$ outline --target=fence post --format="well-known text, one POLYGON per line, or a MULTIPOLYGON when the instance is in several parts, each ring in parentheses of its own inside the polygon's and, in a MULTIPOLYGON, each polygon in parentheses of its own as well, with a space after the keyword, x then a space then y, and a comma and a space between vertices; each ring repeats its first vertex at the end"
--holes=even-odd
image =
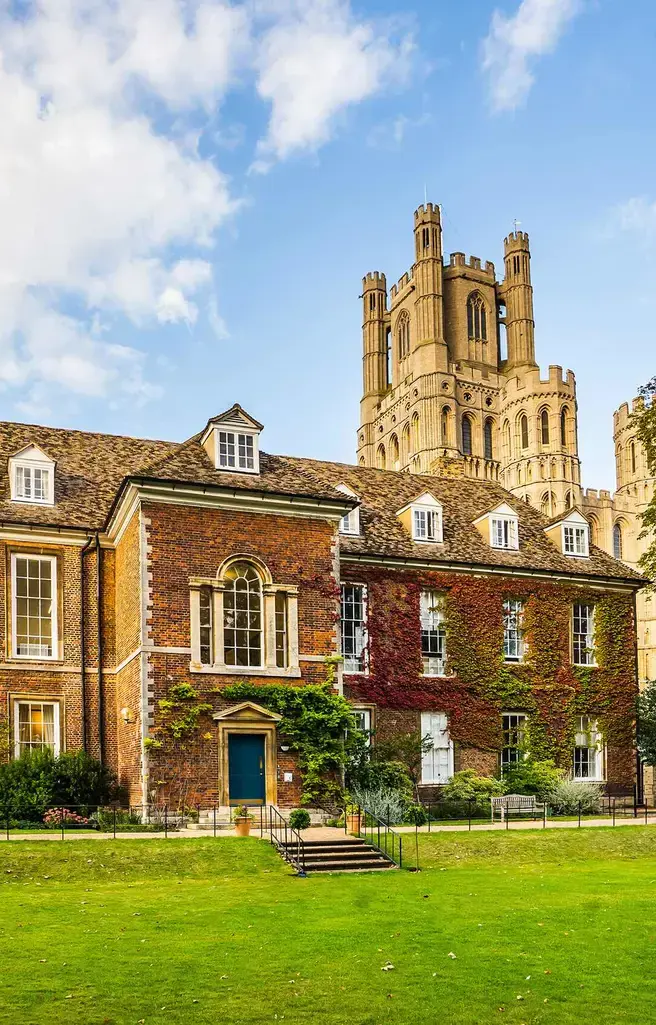
POLYGON ((578 806, 578 826, 580 829, 581 825, 581 817, 582 807, 582 803, 579 799, 578 806))
POLYGON ((399 834, 399 868, 402 868, 402 838, 399 834))
POLYGON ((510 818, 509 814, 509 810, 506 806, 505 813, 505 826, 507 831, 509 828, 509 822, 510 818))
POLYGON ((6 810, 6 839, 9 840, 10 838, 10 815, 8 807, 6 810))
POLYGON ((66 809, 62 808, 60 813, 61 827, 61 839, 64 840, 65 822, 65 810, 66 809))
POLYGON ((164 812, 164 824, 165 838, 169 837, 168 836, 168 805, 165 805, 164 812))
POLYGON ((431 830, 431 802, 429 802, 427 806, 428 812, 428 831, 430 834, 431 830))
POLYGON ((648 801, 646 795, 645 796, 645 825, 649 824, 648 823, 648 801))
POLYGON ((468 801, 468 830, 471 831, 472 825, 471 818, 472 820, 472 801, 471 797, 468 801))
POLYGON ((217 834, 216 809, 216 803, 214 803, 213 808, 213 835, 215 839, 217 834))
POLYGON ((116 834, 117 814, 117 810, 115 806, 114 805, 113 812, 113 838, 116 839, 116 834))
POLYGON ((615 825, 616 811, 616 799, 617 798, 613 797, 612 810, 612 823, 614 827, 615 825))
POLYGON ((546 799, 543 804, 543 828, 546 829, 547 813, 547 804, 546 799))

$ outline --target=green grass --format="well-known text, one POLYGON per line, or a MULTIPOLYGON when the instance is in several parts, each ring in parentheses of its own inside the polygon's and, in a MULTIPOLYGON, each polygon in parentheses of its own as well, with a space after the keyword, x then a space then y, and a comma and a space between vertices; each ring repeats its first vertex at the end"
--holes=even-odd
POLYGON ((656 992, 653 967, 656 944, 656 829, 618 828, 574 831, 422 835, 419 842, 422 871, 296 878, 263 841, 231 839, 14 842, 0 844, 0 1023, 31 1025, 195 1025, 278 1022, 319 1025, 486 1025, 497 1022, 555 1025, 653 1021, 656 992))

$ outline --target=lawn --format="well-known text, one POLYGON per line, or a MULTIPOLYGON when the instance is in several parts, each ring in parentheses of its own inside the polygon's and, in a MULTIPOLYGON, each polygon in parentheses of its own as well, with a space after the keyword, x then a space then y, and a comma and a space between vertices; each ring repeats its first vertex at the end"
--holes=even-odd
POLYGON ((574 831, 422 835, 419 842, 422 871, 295 878, 268 845, 256 839, 232 839, 12 842, 0 844, 0 1021, 29 1025, 193 1025, 275 1022, 333 1025, 467 1025, 497 1023, 643 1023, 653 1019, 656 994, 653 966, 656 949, 656 828, 618 828, 574 831))

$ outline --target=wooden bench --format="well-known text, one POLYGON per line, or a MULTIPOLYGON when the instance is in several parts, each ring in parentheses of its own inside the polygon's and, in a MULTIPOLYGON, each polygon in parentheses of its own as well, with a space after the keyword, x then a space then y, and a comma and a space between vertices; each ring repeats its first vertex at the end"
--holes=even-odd
POLYGON ((497 809, 500 813, 501 822, 504 822, 506 815, 515 814, 527 814, 535 817, 544 815, 545 809, 544 803, 538 802, 535 796, 527 795, 510 794, 491 798, 491 808, 492 822, 494 822, 497 809))

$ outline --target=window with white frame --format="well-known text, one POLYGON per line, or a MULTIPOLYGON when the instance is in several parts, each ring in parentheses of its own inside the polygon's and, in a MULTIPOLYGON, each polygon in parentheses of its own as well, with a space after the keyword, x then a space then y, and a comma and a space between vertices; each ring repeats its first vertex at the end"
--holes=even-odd
POLYGON ((13 722, 14 752, 16 758, 28 752, 50 750, 56 757, 60 752, 60 702, 17 699, 13 703, 13 722))
POLYGON ((267 569, 245 558, 237 558, 227 563, 217 578, 208 580, 192 580, 191 585, 191 611, 192 669, 237 674, 247 669, 256 670, 262 675, 285 675, 298 676, 297 586, 274 584, 267 569))
POLYGON ((9 459, 10 492, 12 501, 34 504, 49 505, 54 504, 54 475, 55 463, 33 444, 9 459))
POLYGON ((502 770, 509 768, 525 759, 526 755, 525 742, 526 721, 527 717, 525 713, 512 712, 502 714, 502 731, 503 737, 502 741, 501 764, 502 770))
POLYGON ((596 665, 594 646, 594 604, 574 603, 572 613, 572 660, 575 665, 596 665))
POLYGON ((524 656, 524 635, 523 626, 524 604, 521 600, 513 599, 506 599, 503 604, 504 626, 504 657, 506 661, 521 662, 524 656))
POLYGON ((603 738, 598 729, 597 720, 587 716, 582 716, 578 718, 573 760, 573 776, 575 780, 585 780, 600 781, 604 779, 604 749, 603 738))
POLYGON ((256 458, 257 452, 256 438, 253 434, 218 430, 218 464, 220 468, 230 469, 230 468, 242 471, 257 471, 256 458))
POLYGON ((563 550, 564 554, 573 556, 586 557, 589 555, 589 528, 587 525, 563 524, 563 550))
POLYGON ((57 658, 57 564, 55 556, 30 556, 13 553, 12 559, 12 657, 40 660, 57 658))
POLYGON ((367 593, 366 586, 362 584, 342 584, 341 591, 341 632, 342 654, 344 661, 344 671, 348 673, 356 673, 365 672, 367 668, 367 593))
MULTIPOLYGON (((360 535, 360 510, 358 505, 341 518, 339 528, 339 533, 347 535, 360 535)), ((351 497, 355 498, 359 497, 354 492, 345 485, 338 485, 336 490, 351 497)))
POLYGON ((422 753, 422 784, 447 784, 453 774, 453 744, 449 735, 447 714, 442 713, 421 713, 421 734, 431 746, 422 753))
POLYGON ((444 676, 446 671, 446 629, 442 605, 443 597, 435 591, 423 590, 420 596, 421 643, 422 647, 423 673, 428 676, 444 676))
POLYGON ((503 549, 518 549, 519 545, 518 540, 518 520, 516 516, 504 515, 495 514, 491 516, 491 543, 492 547, 503 549))
POLYGON ((442 516, 441 509, 437 507, 432 508, 415 506, 413 509, 413 536, 414 540, 438 543, 442 541, 442 516))
POLYGON ((354 707, 352 711, 355 718, 358 729, 365 734, 367 747, 371 747, 372 733, 372 710, 369 708, 362 708, 354 707))

